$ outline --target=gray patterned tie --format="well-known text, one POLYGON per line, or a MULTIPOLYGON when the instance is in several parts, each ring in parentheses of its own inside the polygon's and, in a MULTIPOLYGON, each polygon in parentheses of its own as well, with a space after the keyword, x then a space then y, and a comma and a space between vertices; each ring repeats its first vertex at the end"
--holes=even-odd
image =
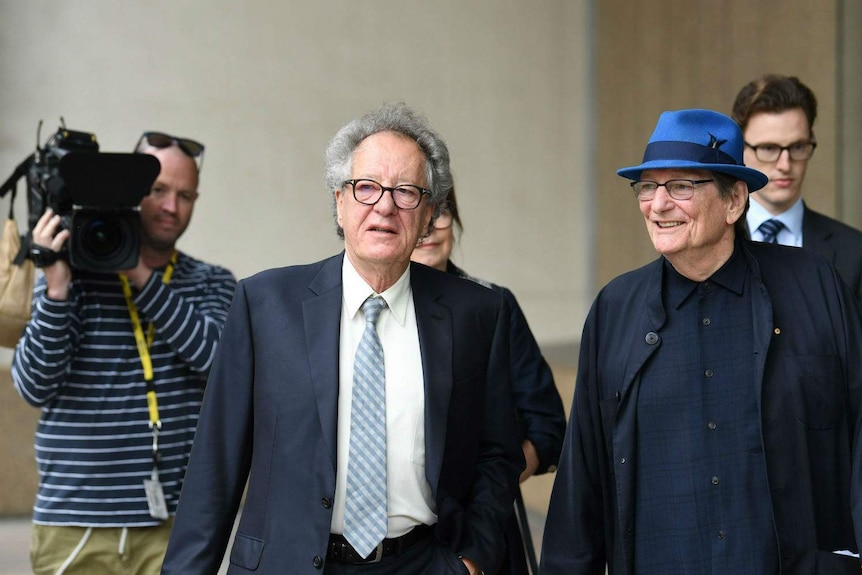
POLYGON ((352 397, 350 433, 344 522, 344 536, 362 557, 367 557, 387 534, 387 495, 385 381, 383 350, 376 331, 376 322, 386 302, 380 297, 369 297, 363 304, 362 309, 366 322, 365 329, 355 355, 352 397))
POLYGON ((762 242, 777 244, 778 242, 778 234, 785 226, 781 221, 774 219, 770 219, 765 221, 758 227, 758 231, 760 231, 763 237, 762 242))

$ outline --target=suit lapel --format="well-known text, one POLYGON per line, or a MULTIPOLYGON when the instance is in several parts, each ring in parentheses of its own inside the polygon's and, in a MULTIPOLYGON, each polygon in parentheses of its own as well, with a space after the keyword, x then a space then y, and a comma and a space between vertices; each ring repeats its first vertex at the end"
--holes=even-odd
POLYGON ((339 343, 342 300, 342 278, 341 274, 343 257, 343 253, 327 260, 309 287, 314 296, 302 303, 304 329, 309 357, 309 364, 316 402, 323 435, 334 470, 336 465, 336 445, 339 360, 339 343))
POLYGON ((438 300, 442 295, 442 287, 434 276, 439 272, 431 272, 420 266, 411 264, 411 283, 416 315, 423 369, 425 396, 425 421, 426 477, 434 494, 436 495, 445 444, 449 402, 452 386, 452 361, 453 351, 451 311, 438 300))

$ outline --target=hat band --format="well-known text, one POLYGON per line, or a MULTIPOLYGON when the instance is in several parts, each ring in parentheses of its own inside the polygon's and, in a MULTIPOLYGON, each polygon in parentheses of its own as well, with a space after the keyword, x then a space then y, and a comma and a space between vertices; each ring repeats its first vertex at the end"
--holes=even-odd
POLYGON ((725 164, 740 165, 732 156, 718 149, 690 142, 670 141, 660 141, 647 144, 643 159, 644 163, 652 161, 661 160, 689 161, 707 164, 725 164))

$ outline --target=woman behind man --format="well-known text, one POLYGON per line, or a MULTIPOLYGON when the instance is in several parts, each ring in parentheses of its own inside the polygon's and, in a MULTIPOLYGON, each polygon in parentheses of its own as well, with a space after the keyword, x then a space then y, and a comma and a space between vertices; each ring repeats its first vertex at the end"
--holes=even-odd
MULTIPOLYGON (((418 243, 411 256, 412 260, 483 285, 502 294, 508 302, 511 312, 509 335, 510 339, 510 372, 513 398, 526 465, 520 479, 521 483, 533 475, 554 471, 558 462, 565 432, 565 417, 562 403, 550 369, 541 352, 515 296, 506 288, 470 276, 454 264, 450 258, 456 240, 454 227, 463 230, 453 187, 430 234, 418 243)), ((517 522, 514 515, 508 524, 506 535, 508 554, 500 569, 499 574, 522 575, 528 573, 526 555, 517 522)))

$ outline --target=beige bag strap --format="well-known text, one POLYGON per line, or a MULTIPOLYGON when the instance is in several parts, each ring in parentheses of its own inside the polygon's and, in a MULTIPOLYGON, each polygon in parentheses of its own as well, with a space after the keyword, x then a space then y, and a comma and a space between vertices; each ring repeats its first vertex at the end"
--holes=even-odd
POLYGON ((19 265, 15 261, 21 249, 21 239, 16 221, 14 219, 14 207, 15 191, 13 187, 10 201, 9 216, 4 223, 0 239, 0 346, 14 348, 30 318, 33 290, 35 279, 35 268, 31 259, 23 259, 19 265))

